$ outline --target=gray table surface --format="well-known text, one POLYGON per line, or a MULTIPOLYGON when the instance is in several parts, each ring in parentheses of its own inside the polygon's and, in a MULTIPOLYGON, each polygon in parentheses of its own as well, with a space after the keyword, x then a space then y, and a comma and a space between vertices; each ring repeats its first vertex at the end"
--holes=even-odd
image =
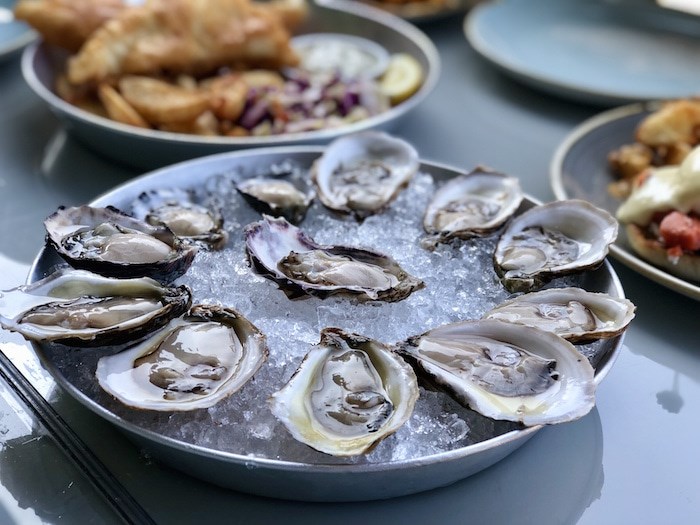
MULTIPOLYGON (((683 524, 698 523, 700 454, 696 443, 700 428, 700 351, 695 331, 700 304, 652 282, 614 262, 628 297, 639 306, 617 364, 598 390, 596 409, 575 423, 545 428, 519 450, 489 469, 446 488, 387 501, 341 504, 310 504, 253 497, 212 486, 152 461, 114 429, 59 390, 38 364, 30 347, 16 335, 0 331, 0 349, 17 365, 100 460, 158 523, 386 523, 683 524)), ((424 104, 404 119, 395 133, 414 143, 423 158, 468 168, 482 163, 519 177, 527 193, 545 201, 554 199, 548 180, 548 165, 556 147, 573 127, 602 108, 568 102, 531 90, 512 81, 476 55, 463 37, 461 16, 422 26, 439 48, 444 70, 438 86, 424 104)), ((85 203, 106 190, 138 174, 128 168, 109 163, 74 141, 24 83, 17 59, 0 64, 0 290, 22 283, 43 241, 42 220, 58 206, 85 203)), ((6 389, 0 388, 0 523, 110 523, 118 521, 84 477, 6 389)))

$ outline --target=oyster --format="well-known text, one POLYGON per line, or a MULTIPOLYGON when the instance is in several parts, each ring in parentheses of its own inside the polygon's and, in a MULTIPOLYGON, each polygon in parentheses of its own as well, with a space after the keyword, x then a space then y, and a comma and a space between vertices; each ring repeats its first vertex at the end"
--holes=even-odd
POLYGON ((598 267, 607 255, 610 244, 616 239, 618 232, 618 222, 608 212, 582 200, 564 200, 533 207, 513 219, 501 235, 494 254, 495 269, 507 290, 512 292, 536 290, 555 277, 598 267))
POLYGON ((223 217, 219 210, 214 210, 197 203, 193 192, 175 188, 176 189, 161 189, 142 192, 132 206, 132 212, 135 217, 155 226, 165 226, 183 241, 207 246, 213 249, 221 249, 228 240, 228 234, 223 228, 223 217))
POLYGON ((381 132, 368 131, 343 137, 335 140, 326 148, 325 152, 312 166, 311 175, 321 202, 328 208, 345 213, 353 213, 359 220, 383 210, 408 184, 419 168, 418 154, 412 146, 404 141, 381 132))
POLYGON ((634 317, 635 305, 625 298, 617 298, 604 293, 590 292, 580 288, 570 287, 568 288, 555 288, 524 294, 504 302, 484 314, 483 318, 496 319, 536 327, 556 334, 574 343, 584 343, 599 339, 613 337, 623 332, 634 317))
POLYGON ((38 342, 54 342, 72 346, 89 347, 115 345, 137 340, 147 334, 160 328, 176 317, 186 312, 191 303, 191 291, 185 286, 164 286, 149 278, 119 279, 104 277, 84 270, 60 270, 37 282, 0 293, 0 323, 3 328, 20 333, 26 339, 38 342))
POLYGON ((536 328, 490 319, 473 321, 465 321, 442 326, 415 337, 398 346, 399 352, 440 387, 444 389, 459 402, 492 419, 515 421, 527 425, 551 424, 571 421, 588 413, 594 405, 594 371, 587 359, 577 352, 572 344, 560 337, 536 328))
POLYGON ((317 244, 299 229, 283 219, 264 216, 264 220, 248 225, 245 229, 246 248, 250 260, 263 275, 277 282, 290 298, 296 298, 308 294, 323 298, 332 294, 344 293, 353 295, 361 300, 399 301, 407 297, 414 291, 423 287, 424 283, 406 272, 390 257, 381 253, 358 248, 338 246, 325 246, 317 244))
POLYGON ((451 179, 436 191, 424 214, 423 225, 426 232, 434 237, 437 243, 453 238, 468 238, 487 234, 495 230, 505 223, 519 207, 524 196, 517 178, 478 167, 471 172, 451 179))
POLYGON ((299 174, 282 173, 250 178, 240 181, 237 185, 237 190, 253 208, 262 213, 278 217, 283 217, 292 223, 297 224, 302 221, 315 196, 314 191, 304 182, 299 174))
POLYGON ((44 221, 47 234, 47 243, 53 247, 62 258, 75 268, 89 270, 109 277, 151 277, 160 281, 169 282, 184 274, 192 263, 197 250, 194 246, 186 245, 165 226, 153 226, 130 216, 113 207, 98 208, 87 206, 67 208, 62 207, 44 221))
POLYGON ((194 305, 186 316, 173 320, 164 328, 141 343, 117 354, 101 358, 97 365, 96 376, 101 387, 126 405, 137 408, 165 411, 183 411, 210 407, 241 388, 254 374, 267 358, 268 352, 264 335, 251 323, 235 310, 218 306, 194 305))
POLYGON ((320 343, 310 350, 289 382, 269 399, 272 412, 285 426, 294 438, 322 452, 338 456, 349 456, 363 453, 394 432, 410 417, 419 394, 416 376, 410 366, 397 354, 381 343, 357 334, 347 333, 337 328, 326 328, 321 333, 320 343))

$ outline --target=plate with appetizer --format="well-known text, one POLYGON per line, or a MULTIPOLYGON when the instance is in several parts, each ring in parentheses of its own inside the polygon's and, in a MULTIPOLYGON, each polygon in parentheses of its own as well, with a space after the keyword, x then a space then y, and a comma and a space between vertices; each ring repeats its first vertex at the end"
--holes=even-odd
POLYGON ((613 366, 635 312, 606 256, 619 228, 608 212, 580 199, 540 204, 524 194, 517 177, 477 166, 470 172, 421 160, 411 143, 372 129, 336 139, 326 146, 292 146, 236 151, 189 160, 131 180, 86 205, 58 209, 44 221, 48 242, 35 261, 28 284, 0 294, 0 325, 31 340, 57 382, 85 406, 118 427, 156 459, 211 482, 240 491, 272 497, 314 501, 365 501, 409 494, 454 483, 505 458, 546 425, 567 424, 585 416, 594 408, 596 387, 613 366))
POLYGON ((155 0, 144 4, 126 5, 120 0, 93 0, 76 4, 71 20, 80 20, 80 28, 68 29, 61 11, 62 0, 23 1, 17 6, 47 4, 41 9, 23 14, 26 21, 38 29, 43 38, 25 50, 21 66, 27 82, 80 141, 109 158, 141 168, 152 168, 207 154, 249 147, 325 142, 346 133, 375 128, 389 128, 421 102, 435 86, 439 73, 439 56, 432 42, 412 24, 365 5, 340 1, 279 0, 257 3, 250 0, 155 0), (211 38, 194 38, 204 33, 211 38))
POLYGON ((515 79, 548 93, 580 101, 609 106, 649 100, 692 96, 697 92, 700 81, 697 65, 700 48, 700 19, 657 6, 652 2, 623 2, 576 0, 503 0, 483 3, 472 9, 465 19, 464 30, 467 39, 477 53, 515 79))
POLYGON ((627 105, 600 114, 579 125, 559 147, 552 161, 550 175, 554 193, 559 199, 578 198, 585 199, 615 214, 621 225, 620 237, 611 247, 611 253, 619 260, 645 276, 669 288, 695 299, 700 299, 700 153, 697 129, 700 118, 700 101, 692 98, 627 105))
POLYGON ((16 19, 13 11, 16 0, 0 0, 0 62, 1 62, 14 56, 18 53, 27 45, 36 38, 36 33, 24 22, 16 19))

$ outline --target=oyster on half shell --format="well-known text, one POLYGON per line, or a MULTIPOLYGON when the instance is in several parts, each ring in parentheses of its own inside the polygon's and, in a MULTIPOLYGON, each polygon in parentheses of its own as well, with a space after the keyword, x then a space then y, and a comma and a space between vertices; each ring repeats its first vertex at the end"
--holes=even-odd
POLYGON ((228 234, 223 227, 223 217, 219 210, 215 210, 197 203, 194 192, 176 188, 164 188, 142 192, 130 207, 134 216, 154 226, 166 226, 179 238, 187 243, 195 243, 213 249, 221 249, 226 243, 228 239, 228 234))
POLYGON ((580 288, 569 287, 567 288, 555 288, 523 294, 500 304, 484 314, 484 318, 495 319, 537 327, 554 333, 574 343, 585 343, 599 339, 613 337, 623 332, 634 317, 635 305, 625 298, 617 298, 604 293, 590 292, 580 288))
POLYGON ((63 269, 37 282, 0 293, 0 323, 3 328, 20 333, 26 339, 38 342, 52 342, 81 347, 116 345, 131 341, 135 341, 167 324, 170 320, 183 314, 190 306, 192 298, 190 290, 185 286, 164 286, 149 278, 120 279, 104 277, 87 271, 63 269))
POLYGON ((611 243, 616 239, 618 232, 618 223, 610 213, 585 201, 573 199, 553 202, 533 207, 512 219, 499 238, 494 255, 495 270, 501 278, 506 289, 512 292, 533 291, 555 277, 598 267, 606 257, 611 243))
POLYGON ((44 221, 48 242, 66 262, 75 268, 87 270, 111 277, 139 277, 148 276, 163 282, 170 282, 184 274, 192 263, 197 251, 196 247, 185 244, 165 226, 154 226, 130 216, 111 206, 103 208, 82 206, 67 208, 61 207, 44 221))
POLYGON ((587 359, 578 352, 572 344, 557 335, 539 329, 498 320, 488 320, 464 321, 441 326, 398 345, 398 351, 433 383, 444 389, 459 402, 492 419, 515 421, 526 425, 553 424, 574 420, 588 413, 594 405, 594 371, 587 359))
POLYGON ((407 273, 394 259, 382 253, 353 247, 319 245, 298 228, 283 219, 265 216, 263 220, 248 225, 245 229, 246 248, 250 260, 263 275, 277 282, 282 290, 291 298, 313 295, 323 298, 333 294, 350 294, 361 300, 400 301, 424 286, 424 282, 407 273))
POLYGON ((397 354, 381 343, 357 334, 347 333, 337 328, 326 328, 321 333, 321 341, 310 350, 289 382, 270 398, 271 411, 282 422, 294 438, 324 453, 339 456, 357 455, 367 451, 395 431, 410 417, 419 394, 416 376, 410 366, 397 354))
POLYGON ((235 310, 218 306, 194 305, 186 316, 173 320, 161 330, 140 343, 119 353, 101 358, 98 362, 96 376, 101 387, 126 405, 137 408, 162 411, 184 411, 210 407, 240 389, 262 365, 269 355, 265 337, 256 327, 235 310))
POLYGON ((524 196, 517 178, 480 167, 471 172, 451 179, 437 189, 425 211, 423 222, 424 230, 433 237, 436 242, 441 242, 454 238, 468 238, 488 234, 503 225, 519 207, 524 196))
POLYGON ((311 171, 311 177, 316 186, 318 197, 325 206, 336 211, 353 214, 359 219, 363 219, 384 209, 409 183, 419 168, 419 160, 417 152, 409 143, 382 132, 366 131, 337 139, 328 145, 322 156, 314 162, 311 171))

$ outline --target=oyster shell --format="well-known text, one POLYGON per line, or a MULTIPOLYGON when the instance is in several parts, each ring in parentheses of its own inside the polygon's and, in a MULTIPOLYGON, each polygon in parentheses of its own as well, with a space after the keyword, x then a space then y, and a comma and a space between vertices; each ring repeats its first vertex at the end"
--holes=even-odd
POLYGON ((598 267, 607 255, 610 244, 616 239, 618 232, 618 222, 608 212, 582 200, 564 200, 536 206, 513 218, 499 239, 494 255, 495 270, 501 278, 506 289, 512 292, 536 290, 555 277, 598 267))
POLYGON ((363 219, 384 209, 408 184, 419 168, 419 161, 417 151, 408 143, 385 133, 374 131, 368 131, 343 137, 335 140, 327 147, 324 153, 312 166, 311 177, 316 186, 318 197, 326 207, 344 213, 353 213, 358 219, 363 219))
POLYGON ((478 167, 470 173, 450 179, 437 190, 427 207, 424 215, 423 224, 425 231, 432 236, 436 242, 441 242, 454 238, 468 238, 487 234, 495 230, 505 223, 519 207, 524 196, 517 178, 483 168, 478 167))
POLYGON ((490 418, 519 422, 525 425, 553 424, 574 420, 588 413, 594 405, 594 371, 587 359, 577 352, 572 344, 560 337, 536 328, 490 319, 454 323, 442 326, 410 339, 398 346, 399 352, 437 385, 443 388, 459 402, 490 418))
POLYGON ((313 295, 323 298, 329 295, 341 293, 354 295, 360 300, 398 301, 407 297, 414 291, 423 287, 424 283, 406 272, 389 256, 373 251, 358 248, 338 246, 325 246, 317 244, 299 229, 283 219, 265 216, 263 220, 249 225, 245 228, 246 249, 250 260, 263 275, 277 282, 290 298, 313 295))
POLYGON ((114 345, 137 340, 149 333, 160 328, 176 317, 187 311, 191 303, 191 291, 185 286, 164 286, 149 278, 119 279, 104 277, 84 270, 60 270, 37 282, 0 293, 0 323, 3 328, 20 333, 26 339, 38 342, 54 342, 72 346, 87 347, 114 345))
POLYGON ((395 431, 410 417, 419 394, 416 376, 410 366, 397 354, 381 343, 357 334, 347 333, 337 328, 325 328, 321 333, 320 342, 310 350, 289 382, 269 399, 272 412, 285 426, 295 439, 325 453, 340 456, 356 455, 367 451, 395 431))
POLYGON ((253 208, 261 213, 283 218, 296 225, 302 221, 315 196, 315 192, 302 180, 300 175, 283 173, 278 175, 272 174, 265 176, 249 178, 239 182, 236 187, 239 192, 253 208))
POLYGON ((61 207, 44 221, 47 234, 47 243, 55 249, 60 256, 75 268, 88 270, 110 277, 151 277, 160 281, 169 282, 184 274, 192 263, 197 251, 196 247, 185 244, 165 226, 153 226, 132 217, 111 206, 100 208, 81 206, 68 208, 61 207))
POLYGON ((221 249, 226 243, 228 239, 228 234, 223 228, 223 217, 219 210, 214 210, 197 203, 193 192, 177 188, 171 189, 164 188, 140 193, 138 198, 132 205, 132 214, 137 218, 143 220, 152 226, 166 226, 179 238, 188 243, 196 243, 214 249, 221 249))
POLYGON ((635 305, 625 298, 617 298, 604 293, 597 293, 574 287, 555 288, 523 294, 500 304, 484 314, 483 318, 496 319, 535 327, 552 332, 574 343, 585 343, 600 339, 613 337, 622 333, 634 317, 635 305))
POLYGON ((218 306, 194 305, 186 316, 173 320, 164 328, 141 343, 119 353, 101 358, 97 365, 96 376, 101 387, 126 405, 137 408, 164 411, 183 411, 210 407, 240 389, 262 365, 268 355, 265 337, 256 327, 235 310, 218 306))

